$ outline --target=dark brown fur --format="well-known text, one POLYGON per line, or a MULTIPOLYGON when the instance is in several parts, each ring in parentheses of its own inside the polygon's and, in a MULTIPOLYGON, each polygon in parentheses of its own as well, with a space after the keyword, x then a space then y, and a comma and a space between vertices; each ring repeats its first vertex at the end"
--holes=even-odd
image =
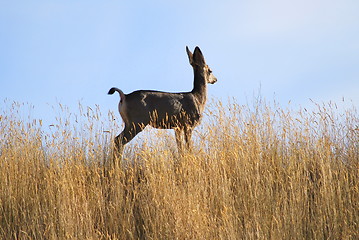
POLYGON ((119 92, 121 99, 119 105, 119 110, 122 118, 125 123, 125 129, 115 139, 115 146, 121 154, 124 145, 130 141, 148 125, 156 128, 165 129, 174 129, 176 134, 176 139, 180 153, 182 150, 182 143, 181 136, 183 132, 187 147, 190 148, 191 144, 191 137, 193 129, 200 122, 203 112, 207 96, 206 83, 215 83, 217 80, 212 73, 205 61, 202 53, 200 49, 196 47, 193 54, 189 51, 188 47, 185 48, 194 71, 194 86, 191 92, 172 93, 148 90, 141 90, 135 91, 129 94, 124 94, 119 88, 111 88, 108 93, 112 95, 115 91, 119 92))

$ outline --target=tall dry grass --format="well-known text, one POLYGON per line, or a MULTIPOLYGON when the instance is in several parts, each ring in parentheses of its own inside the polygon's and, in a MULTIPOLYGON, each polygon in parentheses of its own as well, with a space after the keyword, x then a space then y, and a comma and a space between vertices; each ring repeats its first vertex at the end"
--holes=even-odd
POLYGON ((23 119, 17 109, 23 108, 15 104, 0 114, 0 239, 359 239, 359 118, 355 108, 344 112, 337 109, 335 104, 313 105, 315 110, 292 110, 257 100, 253 107, 240 105, 233 101, 224 105, 219 101, 214 101, 208 106, 204 123, 196 129, 194 151, 178 157, 173 136, 164 131, 150 129, 138 137, 138 141, 127 146, 121 168, 111 168, 111 138, 121 130, 113 121, 114 115, 103 116, 97 107, 93 109, 80 107, 80 115, 74 115, 61 105, 56 123, 46 126, 39 120, 23 119))

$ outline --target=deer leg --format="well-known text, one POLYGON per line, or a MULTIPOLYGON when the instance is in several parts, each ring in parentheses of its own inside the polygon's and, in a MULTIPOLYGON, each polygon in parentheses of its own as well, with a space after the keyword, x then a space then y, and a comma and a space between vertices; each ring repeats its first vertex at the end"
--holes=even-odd
POLYGON ((137 124, 133 123, 129 126, 126 124, 124 129, 119 135, 115 137, 114 141, 115 149, 115 157, 119 159, 123 158, 122 157, 122 154, 124 149, 124 145, 128 143, 130 141, 139 133, 144 129, 144 126, 140 124, 137 124))
POLYGON ((184 130, 184 134, 186 145, 186 149, 189 151, 193 150, 192 149, 192 144, 193 146, 191 138, 193 130, 193 128, 185 128, 184 130))
POLYGON ((179 154, 182 154, 183 153, 182 138, 182 129, 178 128, 176 128, 175 131, 175 136, 178 149, 179 154))
POLYGON ((115 137, 114 142, 114 148, 115 156, 119 158, 122 156, 123 149, 124 147, 122 139, 123 139, 123 132, 122 132, 117 136, 115 137))
POLYGON ((125 128, 121 134, 123 134, 122 143, 124 145, 131 141, 134 137, 144 129, 145 125, 140 123, 132 123, 129 127, 125 127, 125 128))

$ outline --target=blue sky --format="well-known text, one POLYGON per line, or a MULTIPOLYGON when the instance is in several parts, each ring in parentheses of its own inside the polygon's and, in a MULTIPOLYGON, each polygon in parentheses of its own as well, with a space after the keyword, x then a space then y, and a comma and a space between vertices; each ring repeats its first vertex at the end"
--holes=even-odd
POLYGON ((219 82, 208 87, 209 96, 225 99, 235 97, 239 103, 245 104, 260 90, 263 97, 270 100, 274 98, 285 107, 289 101, 296 106, 307 107, 311 99, 317 102, 328 101, 341 102, 343 98, 351 104, 359 107, 359 0, 315 0, 287 1, 283 0, 217 1, 95 1, 88 0, 34 1, 0 0, 0 106, 6 107, 3 100, 32 103, 35 107, 34 117, 50 121, 54 114, 50 107, 59 103, 69 106, 70 110, 76 109, 80 100, 84 106, 99 105, 104 111, 111 110, 116 111, 119 96, 107 96, 108 89, 115 86, 128 93, 138 89, 152 89, 172 92, 191 91, 193 78, 185 50, 187 44, 192 50, 196 45, 200 47, 219 82))

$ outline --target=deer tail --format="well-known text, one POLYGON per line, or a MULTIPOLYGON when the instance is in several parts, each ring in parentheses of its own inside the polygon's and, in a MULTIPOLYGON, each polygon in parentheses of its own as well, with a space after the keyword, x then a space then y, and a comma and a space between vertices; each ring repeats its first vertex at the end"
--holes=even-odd
POLYGON ((121 103, 124 99, 125 101, 125 95, 122 90, 119 89, 115 87, 114 87, 110 89, 108 93, 110 95, 111 95, 117 91, 119 94, 121 99, 121 103))

